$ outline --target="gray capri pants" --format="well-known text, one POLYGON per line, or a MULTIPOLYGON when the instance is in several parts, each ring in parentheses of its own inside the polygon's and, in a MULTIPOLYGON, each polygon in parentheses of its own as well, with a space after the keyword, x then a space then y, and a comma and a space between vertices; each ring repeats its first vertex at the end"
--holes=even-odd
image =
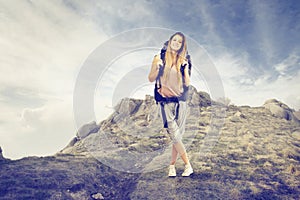
POLYGON ((183 139, 182 138, 182 137, 185 131, 185 125, 187 113, 187 103, 184 101, 179 101, 178 103, 176 102, 164 102, 160 103, 161 107, 161 114, 164 124, 168 123, 167 124, 167 126, 164 127, 167 128, 167 132, 169 133, 174 145, 175 144, 183 139))

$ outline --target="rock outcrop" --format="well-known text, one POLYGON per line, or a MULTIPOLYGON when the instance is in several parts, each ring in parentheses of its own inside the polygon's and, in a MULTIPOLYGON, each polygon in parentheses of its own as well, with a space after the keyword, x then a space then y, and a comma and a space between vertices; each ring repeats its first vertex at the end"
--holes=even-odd
POLYGON ((299 110, 295 112, 294 113, 295 117, 299 120, 300 120, 300 110, 299 110))
POLYGON ((275 116, 298 123, 299 123, 299 120, 294 114, 295 111, 290 108, 285 104, 275 99, 269 99, 271 100, 267 100, 264 104, 264 107, 267 109, 275 116))
POLYGON ((179 177, 184 168, 182 160, 178 160, 177 164, 178 178, 168 178, 167 174, 171 143, 159 117, 159 110, 152 96, 147 95, 145 100, 129 99, 123 99, 115 108, 115 113, 98 124, 92 123, 87 125, 79 135, 73 139, 67 147, 55 155, 41 158, 35 157, 25 158, 15 161, 0 162, 0 199, 128 199, 297 199, 300 195, 300 126, 294 118, 293 110, 277 100, 267 101, 262 107, 238 106, 231 105, 226 107, 220 103, 212 101, 207 93, 198 92, 192 87, 188 100, 189 109, 184 139, 194 171, 193 175, 187 178, 179 177))
POLYGON ((76 135, 76 136, 78 139, 82 139, 86 137, 90 134, 92 133, 96 133, 99 129, 100 127, 95 123, 97 122, 93 121, 89 123, 84 125, 81 127, 79 129, 76 135))

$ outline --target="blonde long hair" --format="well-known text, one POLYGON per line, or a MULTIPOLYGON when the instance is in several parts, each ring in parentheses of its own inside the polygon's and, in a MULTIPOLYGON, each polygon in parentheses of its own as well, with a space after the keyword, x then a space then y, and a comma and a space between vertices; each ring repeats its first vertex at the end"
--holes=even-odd
POLYGON ((186 59, 187 49, 186 38, 183 33, 179 32, 176 32, 170 37, 165 55, 164 64, 165 66, 163 76, 164 80, 167 80, 170 72, 171 67, 174 65, 176 66, 178 81, 179 85, 182 85, 182 76, 181 71, 180 69, 182 64, 186 59), (176 35, 178 35, 182 37, 182 45, 180 49, 176 52, 175 58, 174 59, 174 54, 172 54, 172 53, 170 45, 172 40, 176 35), (173 61, 175 60, 175 64, 173 61))

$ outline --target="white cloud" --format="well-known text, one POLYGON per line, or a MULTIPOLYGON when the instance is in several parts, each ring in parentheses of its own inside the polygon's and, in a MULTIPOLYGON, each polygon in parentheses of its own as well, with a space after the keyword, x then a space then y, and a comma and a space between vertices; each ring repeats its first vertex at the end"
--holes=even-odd
POLYGON ((256 87, 256 93, 261 97, 265 97, 265 99, 275 98, 285 103, 290 107, 296 109, 300 109, 300 92, 299 94, 300 88, 299 81, 298 81, 300 77, 300 71, 298 70, 294 75, 293 77, 287 76, 280 76, 274 81, 269 81, 265 79, 261 78, 257 80, 256 87))
POLYGON ((275 69, 279 74, 284 76, 285 75, 289 74, 289 73, 291 70, 293 74, 295 68, 298 69, 300 68, 300 57, 297 55, 293 53, 291 54, 281 62, 275 65, 274 67, 275 69))
POLYGON ((43 113, 45 112, 45 108, 43 107, 39 107, 41 108, 36 108, 32 109, 26 108, 24 109, 21 116, 21 120, 24 124, 26 127, 30 128, 35 125, 40 124, 41 120, 42 116, 43 118, 43 113))
POLYGON ((1 36, 0 41, 0 58, 1 62, 0 73, 0 101, 1 111, 0 118, 1 128, 0 139, 5 155, 11 158, 18 158, 30 155, 45 155, 59 151, 75 134, 75 127, 73 119, 72 99, 74 84, 81 66, 87 57, 107 36, 94 24, 88 19, 83 18, 74 11, 58 1, 17 1, 3 1, 0 7, 1 18, 0 25, 1 36))
POLYGON ((233 79, 236 77, 240 77, 246 75, 250 66, 249 65, 247 62, 247 58, 245 55, 243 58, 242 54, 238 55, 235 56, 229 53, 224 53, 218 57, 213 58, 213 59, 218 70, 222 77, 226 80, 233 79))
MULTIPOLYGON (((300 77, 300 73, 299 68, 293 75, 281 76, 275 78, 272 71, 262 71, 258 76, 253 74, 248 70, 252 68, 248 61, 247 56, 236 56, 226 53, 224 55, 213 59, 215 62, 218 71, 221 77, 224 86, 225 92, 225 96, 231 99, 232 104, 240 105, 261 106, 267 100, 273 98, 277 99, 285 103, 292 108, 296 109, 300 109, 300 92, 300 85, 298 84, 300 77)), ((295 61, 295 56, 292 55, 283 61, 285 67, 287 66, 295 61)), ((284 70, 287 68, 283 67, 280 69, 284 70)))
POLYGON ((73 112, 72 107, 69 102, 71 100, 66 100, 62 101, 53 101, 49 102, 42 107, 32 108, 24 108, 21 112, 13 107, 9 107, 5 105, 6 109, 6 113, 2 114, 1 119, 5 114, 6 119, 5 123, 2 124, 0 137, 1 139, 1 145, 4 150, 4 155, 10 158, 19 158, 30 155, 44 156, 45 155, 54 154, 67 145, 71 138, 75 136, 76 130, 73 120, 73 112))

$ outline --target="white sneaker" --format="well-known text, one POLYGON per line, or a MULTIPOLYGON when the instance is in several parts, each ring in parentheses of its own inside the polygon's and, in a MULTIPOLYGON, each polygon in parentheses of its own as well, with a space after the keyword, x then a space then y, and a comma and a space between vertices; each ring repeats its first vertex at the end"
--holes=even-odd
POLYGON ((176 177, 176 172, 175 165, 170 165, 169 168, 169 172, 168 176, 171 177, 176 177))
POLYGON ((189 176, 193 173, 193 169, 191 165, 190 164, 186 164, 188 165, 185 165, 185 168, 183 173, 182 174, 183 177, 188 177, 189 176))

